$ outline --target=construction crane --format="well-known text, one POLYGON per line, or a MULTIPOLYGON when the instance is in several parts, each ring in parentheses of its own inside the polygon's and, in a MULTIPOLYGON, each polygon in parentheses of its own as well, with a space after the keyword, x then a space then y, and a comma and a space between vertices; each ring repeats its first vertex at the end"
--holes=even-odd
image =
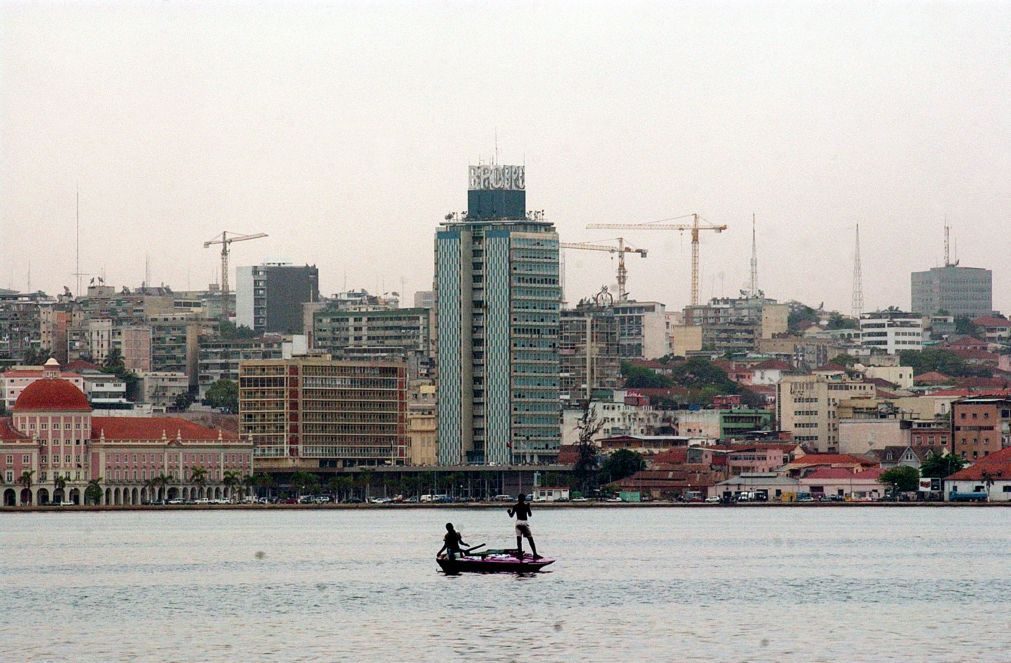
POLYGON ((699 304, 699 233, 703 230, 710 230, 719 233, 727 229, 727 225, 715 225, 701 219, 697 213, 685 216, 662 220, 658 222, 619 224, 588 224, 586 229, 626 229, 649 230, 676 230, 680 232, 691 231, 692 256, 691 273, 691 297, 690 302, 693 307, 699 304), (664 223, 664 221, 671 221, 689 217, 693 220, 691 224, 676 224, 664 223))
POLYGON ((647 250, 626 246, 624 238, 619 237, 614 240, 617 241, 617 247, 613 246, 594 244, 584 242, 572 243, 560 243, 559 247, 567 249, 605 251, 613 254, 617 253, 618 257, 618 266, 617 279, 619 294, 619 301, 627 301, 627 292, 626 288, 627 276, 627 271, 625 265, 625 253, 637 253, 644 258, 647 256, 647 250))
POLYGON ((223 231, 221 235, 204 242, 204 248, 207 248, 214 244, 221 244, 221 262, 222 318, 227 321, 229 318, 229 282, 228 278, 229 270, 229 247, 232 242, 252 240, 267 237, 266 233, 246 234, 247 235, 233 233, 229 237, 229 231, 223 231))

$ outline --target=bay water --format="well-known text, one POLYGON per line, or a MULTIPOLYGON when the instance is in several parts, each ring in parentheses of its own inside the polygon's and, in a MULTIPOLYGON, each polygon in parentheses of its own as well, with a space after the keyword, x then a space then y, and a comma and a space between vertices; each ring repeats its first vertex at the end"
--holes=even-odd
POLYGON ((447 522, 454 522, 468 543, 513 547, 512 526, 504 508, 354 509, 0 513, 0 656, 4 660, 143 661, 443 661, 454 659, 505 661, 1009 661, 1011 652, 1011 508, 704 507, 694 508, 537 508, 531 522, 540 553, 559 561, 536 575, 442 575, 434 560, 447 522))

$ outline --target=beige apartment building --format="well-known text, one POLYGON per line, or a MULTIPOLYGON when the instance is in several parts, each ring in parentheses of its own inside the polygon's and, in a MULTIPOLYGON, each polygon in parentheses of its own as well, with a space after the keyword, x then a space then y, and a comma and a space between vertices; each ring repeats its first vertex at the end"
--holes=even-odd
POLYGON ((777 386, 777 417, 780 429, 791 432, 794 441, 803 444, 820 452, 838 453, 839 449, 839 426, 838 407, 841 400, 873 397, 876 392, 874 385, 852 380, 843 375, 803 375, 799 376, 784 376, 777 386))
POLYGON ((406 464, 407 457, 407 364, 397 361, 335 361, 328 358, 297 358, 241 361, 239 371, 239 432, 243 439, 252 438, 258 468, 271 469, 301 468, 310 469, 406 464))
POLYGON ((436 386, 428 381, 424 383, 412 385, 409 395, 407 421, 408 445, 408 458, 409 464, 418 466, 437 465, 436 429, 436 386))

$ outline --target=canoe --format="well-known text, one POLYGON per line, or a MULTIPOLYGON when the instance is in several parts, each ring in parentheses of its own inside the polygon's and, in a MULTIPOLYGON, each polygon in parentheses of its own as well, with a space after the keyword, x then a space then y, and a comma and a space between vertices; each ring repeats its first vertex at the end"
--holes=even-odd
POLYGON ((494 550, 481 553, 473 553, 451 560, 446 557, 437 557, 437 563, 446 574, 456 574, 464 572, 489 573, 513 572, 526 573, 538 572, 543 568, 555 562, 552 558, 542 557, 535 560, 531 553, 524 553, 522 558, 517 557, 515 553, 503 550, 494 550))

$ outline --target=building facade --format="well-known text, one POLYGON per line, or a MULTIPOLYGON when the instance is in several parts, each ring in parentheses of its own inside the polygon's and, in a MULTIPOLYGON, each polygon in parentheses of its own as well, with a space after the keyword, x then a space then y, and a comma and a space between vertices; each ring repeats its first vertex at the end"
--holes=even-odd
POLYGON ((90 486, 94 503, 129 505, 168 499, 226 498, 231 483, 253 473, 252 444, 225 430, 209 428, 182 419, 167 417, 95 417, 84 393, 70 381, 61 378, 58 365, 53 360, 44 368, 44 375, 21 392, 9 418, 0 418, 0 474, 3 478, 3 506, 22 504, 83 504, 90 486))
POLYGON ((301 468, 306 469, 405 464, 407 460, 407 368, 402 362, 378 361, 359 362, 297 357, 292 359, 245 361, 240 364, 239 385, 240 435, 253 440, 256 457, 272 469, 301 468))
POLYGON ((930 339, 925 333, 923 317, 917 313, 908 313, 896 311, 879 311, 879 312, 863 314, 860 319, 860 342, 863 347, 872 351, 894 355, 906 350, 918 351, 923 349, 924 341, 930 339))
POLYGON ((260 334, 268 332, 287 334, 305 334, 302 307, 304 303, 315 302, 319 300, 318 270, 315 265, 298 266, 286 263, 266 263, 256 266, 237 267, 236 304, 235 325, 245 326, 260 334))
POLYGON ((438 437, 440 465, 552 462, 557 456, 560 439, 559 402, 559 313, 560 301, 558 236, 553 225, 538 214, 526 214, 523 166, 471 166, 468 213, 447 219, 437 230, 435 241, 436 360, 438 381, 438 437))
POLYGON ((987 269, 949 265, 911 274, 911 310, 927 316, 943 311, 953 316, 974 318, 990 315, 992 311, 992 271, 987 269))
POLYGON ((425 308, 410 308, 342 310, 328 306, 313 313, 311 338, 314 348, 329 353, 334 359, 395 359, 407 362, 412 378, 427 377, 430 371, 430 310, 425 308))
POLYGON ((621 388, 623 383, 618 338, 618 321, 612 309, 590 305, 583 305, 573 309, 562 310, 560 320, 560 387, 563 404, 575 405, 591 400, 595 392, 610 391, 621 388))
POLYGON ((971 462, 984 458, 1011 445, 1011 399, 1000 397, 978 397, 958 400, 951 403, 952 435, 952 452, 971 462))
POLYGON ((791 433, 793 441, 804 444, 820 452, 837 454, 839 447, 839 427, 838 406, 841 399, 870 398, 876 394, 875 386, 850 379, 844 375, 786 375, 776 386, 776 416, 780 429, 791 433))

